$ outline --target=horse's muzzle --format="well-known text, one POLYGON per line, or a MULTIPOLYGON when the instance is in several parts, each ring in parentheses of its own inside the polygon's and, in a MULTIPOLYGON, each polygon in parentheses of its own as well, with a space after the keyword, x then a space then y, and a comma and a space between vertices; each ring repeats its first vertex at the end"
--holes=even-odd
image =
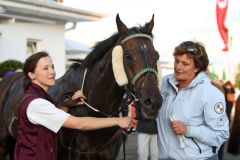
POLYGON ((161 94, 160 96, 148 97, 142 100, 139 107, 140 107, 140 114, 143 119, 155 119, 157 117, 159 109, 161 108, 162 102, 163 100, 161 94))

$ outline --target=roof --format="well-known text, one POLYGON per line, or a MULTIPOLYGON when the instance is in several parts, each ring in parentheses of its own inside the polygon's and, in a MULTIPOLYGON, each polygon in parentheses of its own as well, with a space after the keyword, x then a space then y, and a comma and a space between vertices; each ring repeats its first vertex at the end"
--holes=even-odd
POLYGON ((65 39, 65 46, 66 54, 78 54, 89 53, 91 50, 92 49, 88 46, 84 44, 73 40, 67 39, 65 39))
POLYGON ((105 15, 98 13, 86 11, 69 7, 64 6, 59 3, 55 2, 46 1, 40 0, 0 0, 0 19, 2 22, 5 18, 5 20, 9 20, 10 18, 14 18, 15 21, 33 22, 44 23, 50 23, 50 24, 71 22, 89 21, 93 21, 98 20, 104 17, 105 17, 105 15))

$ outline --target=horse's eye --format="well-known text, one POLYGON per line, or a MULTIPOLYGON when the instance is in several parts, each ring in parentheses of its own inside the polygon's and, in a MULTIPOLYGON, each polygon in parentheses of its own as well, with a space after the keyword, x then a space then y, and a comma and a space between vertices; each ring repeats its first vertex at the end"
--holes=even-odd
POLYGON ((124 53, 124 58, 128 61, 132 61, 133 59, 132 55, 127 53, 125 55, 124 53))

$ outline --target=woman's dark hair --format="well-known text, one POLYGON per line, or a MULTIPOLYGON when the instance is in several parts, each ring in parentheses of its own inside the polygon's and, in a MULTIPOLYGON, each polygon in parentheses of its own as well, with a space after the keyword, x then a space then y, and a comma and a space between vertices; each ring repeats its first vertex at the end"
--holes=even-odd
POLYGON ((209 64, 209 61, 207 53, 205 47, 202 43, 198 42, 188 41, 184 41, 186 42, 183 42, 176 47, 175 48, 173 54, 175 56, 182 55, 186 54, 188 57, 192 57, 194 61, 195 67, 199 69, 198 73, 197 74, 201 72, 202 71, 207 71, 207 68, 209 64))
POLYGON ((23 72, 25 76, 25 77, 23 81, 23 87, 25 91, 31 84, 31 80, 29 76, 28 75, 29 72, 32 72, 32 74, 35 70, 37 64, 40 59, 44 57, 48 57, 50 55, 47 52, 43 51, 39 52, 38 52, 28 57, 25 62, 23 68, 23 72))

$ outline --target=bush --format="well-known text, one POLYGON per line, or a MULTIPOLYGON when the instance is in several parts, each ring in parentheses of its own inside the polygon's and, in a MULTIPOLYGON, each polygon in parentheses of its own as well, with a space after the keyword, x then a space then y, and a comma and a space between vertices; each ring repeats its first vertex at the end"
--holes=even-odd
POLYGON ((17 60, 9 59, 11 60, 7 60, 1 63, 0 64, 0 75, 1 77, 7 72, 11 70, 12 71, 16 71, 18 69, 23 69, 23 63, 17 60))

